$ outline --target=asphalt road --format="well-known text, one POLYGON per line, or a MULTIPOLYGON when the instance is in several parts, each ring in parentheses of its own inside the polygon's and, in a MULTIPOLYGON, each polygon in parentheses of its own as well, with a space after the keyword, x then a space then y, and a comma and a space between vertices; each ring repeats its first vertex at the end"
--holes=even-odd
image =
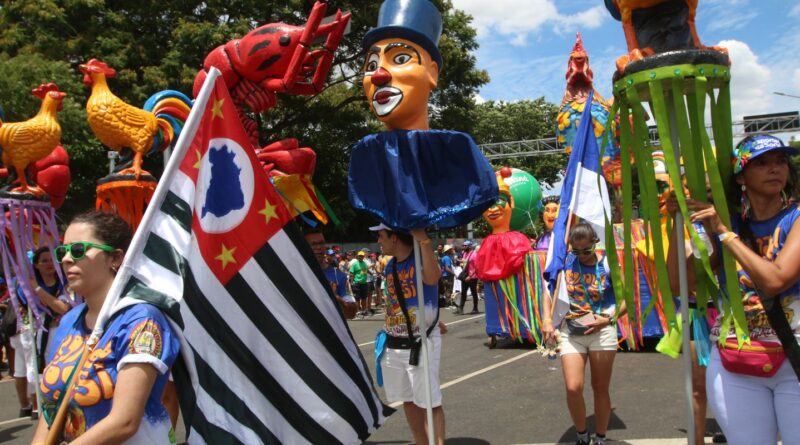
MULTIPOLYGON (((497 348, 491 350, 486 347, 483 315, 454 315, 448 310, 442 310, 441 317, 449 326, 449 332, 443 337, 441 379, 449 445, 574 443, 574 431, 566 406, 563 378, 560 371, 549 371, 543 358, 530 347, 500 342, 497 348)), ((613 410, 608 436, 618 443, 663 445, 685 443, 686 415, 681 362, 653 352, 625 352, 617 354, 611 386, 613 410)), ((24 419, 16 419, 18 409, 13 382, 3 381, 0 387, 0 444, 28 444, 33 434, 34 422, 24 419)), ((411 437, 401 410, 389 418, 384 426, 373 435, 367 443, 385 445, 410 443, 411 437)), ((363 320, 353 320, 350 324, 353 335, 371 367, 374 365, 372 340, 383 322, 381 313, 363 320)), ((591 390, 587 384, 586 393, 587 413, 593 413, 591 390)), ((186 437, 182 428, 178 429, 178 439, 186 437)), ((590 420, 590 431, 593 427, 593 416, 590 420)))

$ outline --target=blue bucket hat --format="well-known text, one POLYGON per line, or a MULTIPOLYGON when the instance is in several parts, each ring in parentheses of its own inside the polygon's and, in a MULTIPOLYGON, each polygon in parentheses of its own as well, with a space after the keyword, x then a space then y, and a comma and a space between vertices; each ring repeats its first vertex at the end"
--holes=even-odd
POLYGON ((739 142, 733 151, 733 173, 738 174, 742 172, 747 164, 752 160, 766 153, 777 150, 788 155, 792 156, 800 154, 800 151, 793 147, 785 145, 780 139, 774 136, 766 135, 754 135, 746 138, 739 142))
POLYGON ((362 43, 363 50, 367 50, 375 43, 386 38, 397 37, 411 41, 423 47, 431 56, 441 71, 443 63, 438 44, 442 31, 442 17, 437 7, 428 0, 385 0, 381 6, 379 13, 377 26, 366 33, 362 43))

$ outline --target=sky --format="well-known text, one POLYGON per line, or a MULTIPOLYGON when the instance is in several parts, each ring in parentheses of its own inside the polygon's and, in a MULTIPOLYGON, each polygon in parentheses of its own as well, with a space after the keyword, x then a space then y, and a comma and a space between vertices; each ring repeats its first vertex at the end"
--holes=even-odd
MULTIPOLYGON (((498 100, 511 101, 544 97, 550 102, 560 103, 564 90, 567 60, 575 41, 575 33, 580 30, 594 76, 594 86, 606 99, 611 96, 611 79, 616 58, 627 52, 622 26, 607 11, 602 0, 452 0, 455 7, 473 16, 480 47, 475 53, 478 67, 488 71, 491 81, 480 89, 478 100, 498 100)), ((800 96, 800 16, 800 0, 700 0, 696 20, 699 37, 705 45, 719 45, 728 48, 732 63, 732 108, 734 120, 740 120, 741 116, 800 110, 800 99, 776 95, 774 91, 800 96)), ((780 135, 786 140, 791 134, 780 135)))

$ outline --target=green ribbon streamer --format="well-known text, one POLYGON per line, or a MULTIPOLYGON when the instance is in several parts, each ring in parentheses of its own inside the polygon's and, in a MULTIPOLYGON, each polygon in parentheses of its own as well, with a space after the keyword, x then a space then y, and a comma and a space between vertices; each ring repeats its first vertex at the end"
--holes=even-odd
MULTIPOLYGON (((623 208, 623 221, 629 228, 632 217, 632 191, 630 163, 622 161, 621 165, 623 208)), ((618 267, 611 267, 610 273, 615 296, 615 303, 619 308, 623 298, 629 308, 633 308, 633 292, 628 292, 630 280, 624 281, 618 267)), ((621 264, 616 247, 612 221, 610 217, 604 210, 606 244, 605 249, 609 264, 621 264)), ((621 118, 623 143, 620 152, 621 160, 630 160, 630 150, 628 145, 624 143, 627 134, 626 130, 628 121, 627 116, 627 109, 623 107, 620 111, 624 114, 621 118)), ((630 230, 625 230, 623 234, 624 240, 624 256, 626 259, 630 250, 630 230)), ((605 150, 610 132, 610 123, 604 131, 601 153, 601 161, 605 150)), ((609 115, 612 119, 620 108, 616 101, 612 107, 609 115)), ((637 314, 633 311, 628 314, 631 326, 636 324, 637 314)), ((598 182, 603 179, 598 177, 598 182)), ((619 316, 615 315, 615 321, 619 316)))
POLYGON ((333 210, 319 188, 316 188, 316 193, 319 200, 328 216, 335 226, 339 226, 342 224, 340 220, 334 212, 333 210))
MULTIPOLYGON (((730 228, 730 217, 723 184, 731 183, 732 168, 728 161, 732 148, 730 97, 730 72, 728 67, 708 64, 668 66, 629 75, 615 83, 614 89, 621 111, 623 174, 625 235, 629 235, 631 177, 624 174, 630 170, 629 148, 634 150, 639 178, 642 207, 645 213, 645 234, 649 251, 649 237, 652 237, 658 285, 670 331, 677 326, 672 298, 662 298, 671 295, 666 268, 657 203, 657 193, 650 144, 640 96, 649 101, 657 124, 669 176, 687 229, 702 258, 694 260, 695 270, 703 269, 705 273, 696 275, 696 292, 699 309, 704 316, 709 295, 716 294, 718 286, 706 247, 700 240, 689 218, 679 163, 674 152, 674 143, 679 143, 684 160, 684 169, 689 196, 707 203, 706 180, 707 173, 715 207, 723 222, 730 228), (706 132, 704 118, 706 94, 710 98, 713 134, 716 144, 716 157, 706 132), (634 115, 633 136, 631 141, 630 113, 634 115), (677 130, 678 140, 672 141, 673 129, 677 130), (719 91, 715 101, 714 89, 719 91)), ((749 341, 736 270, 735 262, 727 249, 722 249, 721 255, 726 277, 726 287, 731 298, 723 302, 723 328, 727 330, 733 320, 739 344, 749 341)), ((625 251, 625 264, 632 264, 632 257, 625 251)), ((634 283, 626 271, 627 286, 634 283)), ((653 306, 652 301, 644 313, 649 314, 653 306)), ((608 255, 613 262, 617 255, 608 255)), ((626 249, 630 245, 626 238, 626 249)))

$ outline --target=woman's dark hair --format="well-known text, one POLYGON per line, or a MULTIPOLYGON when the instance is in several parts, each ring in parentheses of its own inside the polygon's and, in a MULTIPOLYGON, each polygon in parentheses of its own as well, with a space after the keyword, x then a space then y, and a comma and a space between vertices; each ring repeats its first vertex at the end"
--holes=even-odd
MULTIPOLYGON (((32 263, 34 266, 37 264, 42 254, 46 252, 52 252, 49 246, 42 246, 34 251, 32 258, 32 263)), ((38 269, 35 267, 33 269, 34 277, 40 285, 44 285, 44 279, 38 269)), ((56 274, 56 283, 61 287, 61 282, 57 273, 56 274)), ((60 265, 56 263, 55 267, 60 267, 60 265)))
POLYGON ((37 264, 42 254, 51 250, 48 246, 42 246, 40 247, 34 251, 32 258, 32 262, 34 265, 37 264))
POLYGON ((593 242, 597 242, 598 238, 596 233, 590 224, 584 221, 581 221, 573 227, 570 231, 569 238, 570 242, 581 240, 588 240, 593 242))
POLYGON ((130 225, 117 215, 112 213, 89 210, 74 217, 70 224, 82 223, 91 226, 95 237, 103 244, 126 251, 131 241, 132 235, 130 225))
POLYGON ((558 195, 552 195, 542 198, 542 207, 546 206, 548 204, 554 203, 556 204, 560 204, 560 196, 558 195))
POLYGON ((400 242, 407 246, 413 246, 413 236, 409 233, 405 233, 403 232, 386 230, 387 234, 387 237, 391 237, 392 235, 396 235, 400 242))

